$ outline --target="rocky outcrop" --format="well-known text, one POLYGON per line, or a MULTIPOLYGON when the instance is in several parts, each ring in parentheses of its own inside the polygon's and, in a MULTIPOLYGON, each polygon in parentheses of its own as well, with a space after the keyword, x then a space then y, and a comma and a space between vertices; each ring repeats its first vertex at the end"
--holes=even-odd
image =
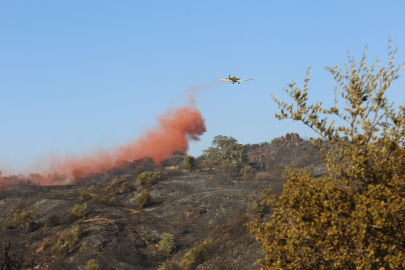
POLYGON ((298 133, 291 133, 293 132, 285 134, 287 135, 279 137, 279 143, 294 143, 295 145, 299 145, 299 144, 302 140, 299 135, 298 133))

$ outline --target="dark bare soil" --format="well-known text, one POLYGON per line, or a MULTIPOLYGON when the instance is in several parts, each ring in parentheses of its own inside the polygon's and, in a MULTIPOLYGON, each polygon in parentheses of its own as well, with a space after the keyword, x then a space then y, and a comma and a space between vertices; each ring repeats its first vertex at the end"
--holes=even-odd
POLYGON ((117 196, 117 203, 112 206, 87 201, 88 208, 85 217, 72 222, 65 220, 76 203, 83 206, 84 202, 75 190, 86 189, 95 184, 105 187, 109 184, 100 178, 96 182, 73 186, 60 186, 46 187, 26 186, 3 192, 0 196, 0 218, 6 220, 18 209, 34 212, 36 222, 27 228, 18 228, 0 232, 0 243, 12 241, 12 252, 17 255, 22 255, 27 259, 34 257, 44 263, 42 269, 84 269, 89 259, 96 259, 101 269, 157 269, 162 264, 169 270, 171 261, 180 263, 185 253, 193 247, 195 242, 210 239, 219 241, 211 253, 196 269, 258 269, 257 259, 264 257, 257 242, 249 235, 244 224, 256 218, 268 218, 269 214, 259 215, 251 209, 252 202, 259 198, 261 192, 259 186, 272 189, 277 194, 282 193, 283 181, 281 175, 282 169, 287 163, 296 162, 298 167, 304 167, 310 164, 315 164, 314 175, 321 175, 324 169, 317 150, 313 148, 310 142, 303 141, 299 146, 282 144, 265 146, 249 152, 250 163, 259 170, 258 175, 267 174, 267 178, 247 181, 237 174, 230 177, 223 177, 220 171, 213 172, 167 173, 164 178, 155 184, 144 187, 138 187, 136 191, 117 196), (51 248, 68 233, 74 230, 77 225, 81 225, 82 237, 66 255, 64 259, 56 259, 51 253, 51 248), (161 233, 173 233, 176 246, 170 254, 158 250, 161 233), (140 208, 135 201, 136 196, 144 189, 148 189, 153 201, 144 208, 140 208), (60 225, 49 227, 45 224, 46 217, 57 214, 64 218, 60 225))

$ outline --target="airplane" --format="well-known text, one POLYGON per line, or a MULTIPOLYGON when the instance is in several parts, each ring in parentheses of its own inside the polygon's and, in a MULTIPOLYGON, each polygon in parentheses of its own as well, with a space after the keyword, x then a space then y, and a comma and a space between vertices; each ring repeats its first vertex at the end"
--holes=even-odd
POLYGON ((253 80, 251 79, 241 79, 234 76, 230 77, 232 76, 230 74, 229 77, 224 79, 217 79, 219 80, 228 81, 233 83, 234 84, 235 82, 239 82, 237 83, 240 84, 240 81, 244 81, 253 80))

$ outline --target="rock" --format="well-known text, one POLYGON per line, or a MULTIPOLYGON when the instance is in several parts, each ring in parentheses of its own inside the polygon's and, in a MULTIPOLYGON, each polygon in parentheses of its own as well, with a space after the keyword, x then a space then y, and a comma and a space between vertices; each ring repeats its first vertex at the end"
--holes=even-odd
POLYGON ((285 134, 287 135, 279 137, 278 140, 281 143, 298 143, 302 141, 298 133, 291 133, 293 132, 285 134))

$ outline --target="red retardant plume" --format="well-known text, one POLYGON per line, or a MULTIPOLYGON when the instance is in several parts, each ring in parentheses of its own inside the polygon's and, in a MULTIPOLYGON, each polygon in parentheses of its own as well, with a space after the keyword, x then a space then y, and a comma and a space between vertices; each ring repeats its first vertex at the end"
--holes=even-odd
MULTIPOLYGON (((200 112, 194 105, 191 105, 176 109, 172 109, 165 113, 156 117, 158 124, 151 130, 146 130, 142 136, 138 139, 125 145, 119 146, 109 151, 105 150, 99 150, 80 158, 72 155, 65 158, 61 158, 54 155, 38 161, 37 163, 36 170, 44 171, 66 175, 70 178, 84 177, 88 174, 102 172, 115 166, 115 163, 118 159, 131 161, 140 159, 146 156, 152 157, 159 165, 164 160, 170 158, 172 152, 177 150, 186 152, 189 148, 188 141, 192 140, 197 141, 202 134, 206 131, 205 121, 200 112)), ((43 178, 40 182, 41 185, 51 184, 43 178)), ((50 175, 47 179, 51 179, 50 175)))

